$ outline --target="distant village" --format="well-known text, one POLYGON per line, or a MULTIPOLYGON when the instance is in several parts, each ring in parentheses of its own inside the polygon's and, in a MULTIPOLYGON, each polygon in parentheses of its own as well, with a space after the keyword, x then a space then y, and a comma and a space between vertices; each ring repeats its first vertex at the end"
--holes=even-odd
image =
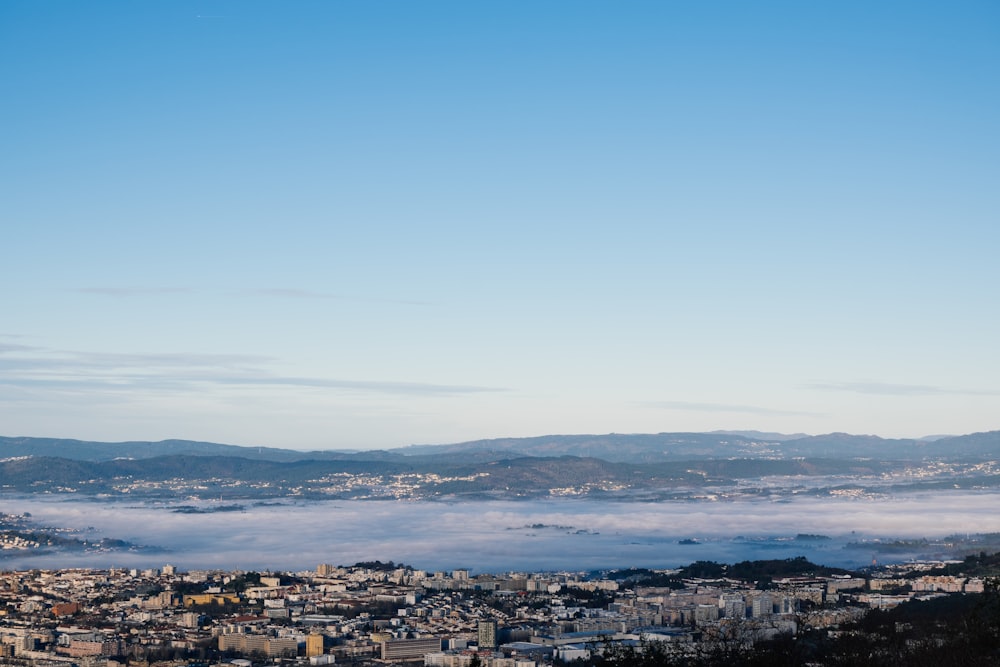
POLYGON ((679 577, 679 570, 617 571, 601 575, 577 573, 472 574, 468 569, 434 573, 377 561, 347 567, 321 564, 313 571, 290 573, 182 571, 168 564, 159 569, 86 569, 11 571, 0 573, 0 654, 3 664, 37 667, 167 667, 220 664, 248 667, 265 664, 316 665, 408 662, 433 667, 529 667, 589 660, 611 647, 659 642, 680 654, 710 643, 736 640, 750 643, 818 628, 833 631, 875 609, 887 609, 909 600, 982 593, 987 583, 982 578, 939 574, 944 563, 916 563, 886 567, 867 573, 763 577, 756 581, 726 577, 679 577))

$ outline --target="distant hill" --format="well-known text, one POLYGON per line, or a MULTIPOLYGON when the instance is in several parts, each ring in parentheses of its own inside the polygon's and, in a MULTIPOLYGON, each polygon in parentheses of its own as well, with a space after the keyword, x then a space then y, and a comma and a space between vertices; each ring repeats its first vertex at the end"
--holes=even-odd
POLYGON ((151 458, 87 461, 53 457, 18 457, 0 460, 0 492, 31 493, 73 493, 110 498, 256 498, 293 497, 298 499, 418 497, 509 498, 545 497, 553 494, 653 498, 691 492, 706 486, 733 486, 737 480, 772 476, 833 475, 841 485, 844 475, 871 474, 892 470, 892 465, 830 460, 725 459, 652 463, 615 463, 588 457, 514 457, 484 462, 462 456, 400 457, 393 460, 290 461, 280 462, 225 456, 171 455, 151 458), (400 497, 401 484, 409 488, 400 497))
POLYGON ((415 445, 392 450, 408 455, 461 454, 472 452, 502 452, 524 456, 580 456, 597 458, 613 462, 648 462, 689 459, 781 457, 776 444, 739 435, 697 433, 613 434, 602 435, 552 435, 522 438, 507 438, 475 441, 446 445, 415 445))
MULTIPOLYGON (((269 461, 332 460, 350 459, 356 452, 334 450, 306 452, 269 447, 252 447, 174 439, 159 441, 98 442, 69 439, 25 437, 0 437, 0 458, 28 456, 39 456, 56 457, 87 461, 107 461, 117 459, 143 459, 164 456, 230 456, 269 461)), ((391 455, 376 451, 368 451, 363 453, 366 459, 375 459, 391 455)))
POLYGON ((724 435, 738 435, 757 440, 763 440, 777 442, 792 440, 808 437, 810 436, 804 433, 788 434, 773 432, 764 432, 753 430, 738 430, 734 431, 720 430, 708 432, 713 435, 719 434, 724 435))
POLYGON ((940 438, 935 440, 915 439, 886 439, 872 435, 854 435, 843 433, 834 433, 782 442, 785 455, 794 456, 848 458, 871 458, 919 461, 929 458, 959 460, 1000 458, 1000 430, 961 436, 940 438))
POLYGON ((728 433, 693 433, 562 435, 485 440, 447 445, 420 445, 390 450, 351 452, 335 451, 309 452, 186 441, 104 443, 42 438, 0 438, 0 493, 76 493, 105 498, 144 498, 261 499, 278 497, 304 499, 341 498, 526 498, 571 495, 652 501, 720 494, 730 497, 790 492, 822 495, 834 489, 880 494, 890 486, 908 490, 1000 487, 1000 476, 978 462, 1000 460, 1000 431, 925 441, 839 433, 775 441, 728 433), (895 481, 896 473, 922 465, 927 474, 895 481), (747 486, 739 480, 772 480, 747 486), (783 478, 779 491, 772 481, 783 478), (955 465, 939 466, 942 459, 955 465))
POLYGON ((753 436, 753 432, 739 432, 579 435, 557 435, 472 441, 448 445, 417 445, 391 450, 408 455, 465 454, 476 452, 504 452, 525 456, 586 456, 617 462, 654 462, 659 461, 745 458, 821 458, 844 459, 865 458, 918 461, 929 458, 956 459, 1000 458, 1000 430, 954 437, 944 437, 930 441, 922 439, 887 439, 872 435, 856 435, 841 433, 799 437, 783 436, 779 440, 753 436))
POLYGON ((145 459, 164 456, 231 457, 274 462, 318 461, 370 461, 415 463, 418 459, 460 456, 466 462, 482 462, 521 457, 573 457, 598 459, 612 463, 640 463, 724 459, 779 459, 802 458, 901 460, 918 461, 931 458, 955 460, 1000 459, 1000 431, 926 439, 888 439, 877 436, 839 433, 811 436, 787 435, 749 431, 719 432, 707 433, 609 434, 550 435, 521 438, 502 438, 441 445, 414 445, 387 450, 355 451, 326 450, 305 452, 271 447, 248 447, 186 440, 138 441, 111 443, 52 438, 0 437, 0 459, 28 456, 61 458, 96 462, 120 459, 145 459))

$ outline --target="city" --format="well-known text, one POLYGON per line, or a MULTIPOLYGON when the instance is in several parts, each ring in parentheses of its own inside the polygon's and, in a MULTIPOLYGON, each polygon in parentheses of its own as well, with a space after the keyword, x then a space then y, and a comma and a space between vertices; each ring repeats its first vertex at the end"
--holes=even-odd
POLYGON ((433 667, 532 667, 579 662, 588 664, 618 650, 663 651, 676 656, 695 656, 734 645, 750 651, 754 646, 821 632, 833 637, 863 620, 872 610, 883 611, 911 602, 995 595, 997 582, 974 573, 997 570, 1000 557, 982 554, 956 563, 910 563, 850 572, 814 565, 803 558, 722 565, 703 561, 675 570, 634 569, 596 573, 571 572, 472 574, 468 568, 436 573, 378 561, 346 566, 322 564, 307 572, 183 571, 169 564, 157 569, 85 569, 10 571, 0 573, 0 644, 4 664, 38 667, 136 667, 231 663, 243 667, 268 663, 313 665, 411 662, 433 667))

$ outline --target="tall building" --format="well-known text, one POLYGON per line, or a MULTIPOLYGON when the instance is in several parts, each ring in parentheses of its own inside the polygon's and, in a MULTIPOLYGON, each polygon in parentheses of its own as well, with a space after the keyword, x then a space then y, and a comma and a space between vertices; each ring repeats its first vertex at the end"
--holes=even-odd
POLYGON ((710 604, 698 604, 694 610, 694 624, 700 626, 704 624, 713 622, 718 620, 720 609, 718 605, 710 604))
POLYGON ((735 593, 725 593, 720 596, 720 602, 719 606, 723 611, 725 617, 732 619, 734 618, 739 619, 746 618, 746 606, 744 598, 741 594, 735 593))
POLYGON ((780 598, 779 606, 780 608, 780 613, 785 614, 790 614, 798 611, 798 601, 795 597, 789 596, 784 596, 780 598))
POLYGON ((765 594, 759 596, 752 601, 752 616, 755 618, 765 617, 771 615, 773 611, 773 601, 770 595, 765 594))
POLYGON ((436 638, 425 638, 421 639, 402 639, 381 641, 381 658, 386 661, 399 660, 409 660, 422 658, 429 653, 436 653, 441 651, 441 640, 436 638))
POLYGON ((306 635, 305 648, 307 657, 311 657, 325 654, 324 653, 324 638, 322 634, 313 633, 313 634, 306 635))
POLYGON ((294 657, 298 651, 298 641, 295 637, 282 638, 256 634, 234 633, 219 635, 219 651, 234 650, 247 655, 255 652, 259 652, 269 657, 294 657))
POLYGON ((497 647, 497 622, 494 620, 480 620, 478 623, 478 646, 480 650, 495 650, 497 647))

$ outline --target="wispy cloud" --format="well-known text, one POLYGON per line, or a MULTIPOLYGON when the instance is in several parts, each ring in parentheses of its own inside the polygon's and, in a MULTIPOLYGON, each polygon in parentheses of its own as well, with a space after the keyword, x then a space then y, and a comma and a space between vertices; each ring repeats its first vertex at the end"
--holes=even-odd
POLYGON ((466 385, 453 385, 407 382, 379 381, 366 381, 288 377, 268 377, 266 378, 217 378, 218 382, 226 384, 286 385, 293 386, 326 388, 377 392, 399 394, 458 394, 500 392, 507 389, 500 388, 466 385))
MULTIPOLYGON (((270 287, 266 288, 251 288, 227 292, 231 295, 236 294, 246 296, 282 299, 315 300, 346 301, 425 306, 430 304, 424 301, 403 299, 374 297, 317 291, 291 287, 270 287)), ((161 295, 205 293, 228 293, 224 290, 198 289, 187 287, 133 287, 111 286, 90 286, 69 289, 69 291, 82 294, 120 298, 131 298, 161 295)))
POLYGON ((429 305, 422 301, 401 299, 370 297, 323 292, 294 288, 285 288, 273 287, 271 288, 257 288, 241 290, 242 294, 250 296, 259 296, 284 299, 301 299, 334 300, 400 304, 405 305, 429 305))
POLYGON ((1000 391, 988 390, 965 389, 932 385, 902 384, 873 381, 855 381, 849 382, 814 383, 805 386, 809 389, 825 391, 847 392, 871 395, 896 396, 928 396, 951 395, 984 396, 995 396, 1000 395, 1000 391))
POLYGON ((70 290, 77 293, 107 296, 118 298, 153 295, 164 294, 177 294, 192 293, 196 291, 191 288, 175 287, 160 287, 148 288, 126 287, 83 287, 70 290))
POLYGON ((807 416, 812 417, 823 416, 821 413, 775 409, 757 406, 734 404, 703 402, 673 401, 654 401, 640 403, 646 407, 667 410, 708 412, 717 413, 733 413, 778 416, 807 416))
POLYGON ((455 395, 507 391, 502 388, 457 384, 292 376, 275 373, 267 368, 278 360, 267 356, 223 354, 160 353, 138 354, 68 351, 17 345, 0 345, 0 386, 71 391, 102 390, 189 390, 208 387, 274 387, 278 386, 403 395, 455 395))
POLYGON ((172 353, 150 354, 103 353, 67 351, 25 346, 0 346, 0 369, 9 372, 21 372, 29 374, 72 374, 137 372, 141 369, 164 369, 172 371, 212 370, 218 372, 224 369, 254 371, 250 364, 259 364, 273 361, 269 357, 245 355, 211 354, 184 354, 172 353), (18 349, 4 349, 13 347, 18 349))
POLYGON ((260 288, 243 290, 242 293, 249 295, 262 296, 280 298, 303 299, 345 299, 343 295, 319 292, 294 288, 260 288))
POLYGON ((40 349, 40 348, 33 346, 8 343, 0 343, 0 354, 15 352, 31 352, 40 349))

